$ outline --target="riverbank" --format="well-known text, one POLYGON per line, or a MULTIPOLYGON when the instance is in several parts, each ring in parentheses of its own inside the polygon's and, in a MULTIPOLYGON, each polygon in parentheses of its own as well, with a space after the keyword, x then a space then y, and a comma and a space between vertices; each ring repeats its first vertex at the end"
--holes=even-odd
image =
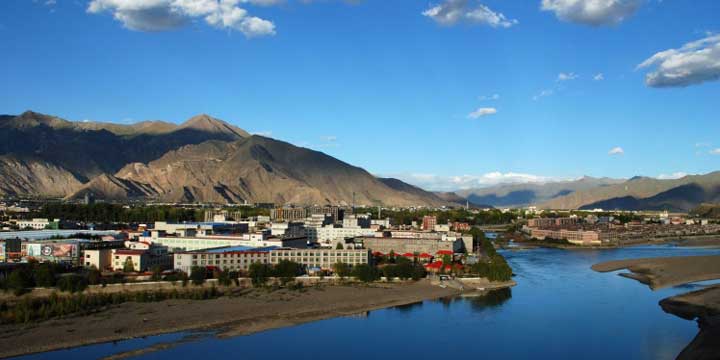
POLYGON ((717 359, 720 352, 720 311, 720 285, 716 285, 704 289, 664 299, 660 301, 660 305, 665 312, 690 320, 697 319, 698 325, 700 330, 698 334, 688 346, 681 352, 677 358, 679 360, 702 359, 717 359))
POLYGON ((648 285, 653 290, 680 285, 692 282, 720 279, 720 256, 696 256, 630 259, 605 262, 593 265, 592 269, 599 272, 607 272, 627 269, 631 273, 623 273, 619 275, 634 279, 648 285))
POLYGON ((172 300, 150 303, 124 303, 90 315, 64 318, 23 325, 0 325, 0 357, 8 357, 86 345, 182 331, 208 329, 223 329, 219 336, 237 336, 314 321, 445 297, 459 294, 457 290, 435 286, 426 280, 415 282, 386 284, 386 283, 342 285, 324 285, 297 291, 284 289, 273 291, 262 289, 247 289, 216 299, 199 301, 189 300, 172 300))

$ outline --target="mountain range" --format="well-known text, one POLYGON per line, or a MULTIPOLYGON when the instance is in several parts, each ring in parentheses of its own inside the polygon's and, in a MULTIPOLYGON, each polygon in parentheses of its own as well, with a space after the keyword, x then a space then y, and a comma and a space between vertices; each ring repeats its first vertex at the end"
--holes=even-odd
POLYGON ((120 201, 137 200, 168 202, 211 202, 215 203, 272 202, 278 204, 347 204, 409 206, 438 206, 451 204, 439 196, 395 179, 377 178, 361 168, 350 165, 323 153, 262 136, 253 135, 224 121, 205 115, 196 116, 179 125, 160 121, 148 121, 129 125, 95 122, 72 122, 53 116, 28 111, 16 116, 0 115, 0 197, 59 197, 74 199, 83 197, 89 192, 99 199, 120 201))
POLYGON ((720 172, 713 172, 702 175, 691 175, 676 179, 659 179, 639 176, 628 179, 596 178, 584 177, 577 180, 541 183, 505 184, 485 188, 456 191, 458 195, 465 197, 471 201, 485 203, 498 207, 516 207, 535 206, 546 209, 594 209, 599 208, 607 210, 648 210, 689 211, 704 203, 720 203, 720 172))

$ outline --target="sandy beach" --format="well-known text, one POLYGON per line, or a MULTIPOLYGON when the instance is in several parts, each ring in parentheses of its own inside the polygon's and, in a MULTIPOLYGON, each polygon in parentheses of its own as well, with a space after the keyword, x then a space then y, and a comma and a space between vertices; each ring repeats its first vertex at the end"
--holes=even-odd
POLYGON ((429 281, 424 280, 417 282, 363 285, 337 285, 317 287, 309 287, 304 291, 280 290, 274 291, 246 289, 235 296, 225 296, 217 299, 200 301, 188 300, 172 300, 150 303, 125 303, 91 315, 59 319, 25 325, 0 325, 0 358, 85 345, 188 330, 213 329, 223 329, 219 336, 238 336, 313 321, 348 315, 388 307, 407 304, 459 294, 456 290, 431 285, 429 281))
POLYGON ((653 290, 680 285, 692 282, 720 279, 720 256, 690 256, 688 257, 675 257, 653 258, 630 259, 605 262, 593 265, 592 269, 599 272, 608 272, 626 269, 632 272, 619 274, 634 279, 650 286, 653 290))

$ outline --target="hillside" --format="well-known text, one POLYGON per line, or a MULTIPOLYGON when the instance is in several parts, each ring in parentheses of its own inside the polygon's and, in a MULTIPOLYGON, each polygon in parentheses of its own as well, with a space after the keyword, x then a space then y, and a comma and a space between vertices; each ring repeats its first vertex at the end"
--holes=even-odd
POLYGON ((712 202, 716 198, 720 184, 720 172, 715 172, 703 175, 692 175, 677 179, 662 180, 648 177, 636 177, 622 183, 609 186, 598 187, 575 192, 540 204, 544 208, 562 209, 593 208, 634 210, 641 209, 664 209, 680 211, 687 211, 704 202, 712 202))
POLYGON ((252 136, 235 142, 210 141, 197 145, 189 145, 168 153, 158 159, 145 164, 141 163, 131 163, 116 173, 117 178, 148 186, 156 191, 158 200, 173 202, 207 201, 214 202, 264 202, 304 204, 351 204, 354 192, 356 205, 397 205, 402 206, 425 205, 441 205, 446 203, 429 193, 416 188, 411 191, 392 188, 362 169, 345 163, 320 152, 294 146, 288 143, 259 136, 252 136))
POLYGON ((579 191, 612 185, 623 182, 621 179, 601 178, 584 177, 577 180, 540 183, 502 184, 485 188, 470 189, 457 191, 458 195, 468 199, 471 203, 486 204, 498 207, 523 207, 536 204, 541 203, 565 196, 579 191))
POLYGON ((322 153, 268 138, 253 136, 238 127, 204 114, 193 117, 179 125, 160 121, 148 121, 135 124, 119 124, 92 122, 71 122, 58 117, 28 111, 18 116, 0 115, 0 196, 29 197, 63 197, 76 200, 91 192, 97 199, 114 200, 146 200, 176 202, 266 202, 304 204, 351 204, 354 192, 357 205, 439 206, 449 204, 435 195, 397 180, 379 179, 360 168, 352 166, 322 153))

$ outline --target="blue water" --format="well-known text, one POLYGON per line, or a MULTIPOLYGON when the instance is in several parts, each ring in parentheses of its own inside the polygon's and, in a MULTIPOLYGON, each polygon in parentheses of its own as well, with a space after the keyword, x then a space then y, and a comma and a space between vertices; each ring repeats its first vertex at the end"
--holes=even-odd
MULTIPOLYGON (((193 341, 183 342, 172 348, 142 355, 142 359, 198 359, 223 356, 246 359, 369 359, 390 357, 439 358, 459 357, 517 359, 538 358, 589 359, 673 359, 697 334, 697 323, 664 313, 657 303, 663 298, 696 289, 702 285, 692 285, 653 292, 638 282, 609 273, 596 273, 589 268, 594 263, 617 259, 646 257, 720 254, 720 249, 692 249, 667 246, 655 246, 607 250, 570 251, 543 249, 503 253, 513 267, 518 285, 509 291, 495 293, 487 297, 446 299, 375 311, 363 316, 332 319, 230 339, 219 339, 213 336, 203 336, 193 341)), ((103 344, 28 356, 23 359, 69 359, 98 358, 160 343, 178 341, 189 334, 172 334, 115 343, 103 344)))

